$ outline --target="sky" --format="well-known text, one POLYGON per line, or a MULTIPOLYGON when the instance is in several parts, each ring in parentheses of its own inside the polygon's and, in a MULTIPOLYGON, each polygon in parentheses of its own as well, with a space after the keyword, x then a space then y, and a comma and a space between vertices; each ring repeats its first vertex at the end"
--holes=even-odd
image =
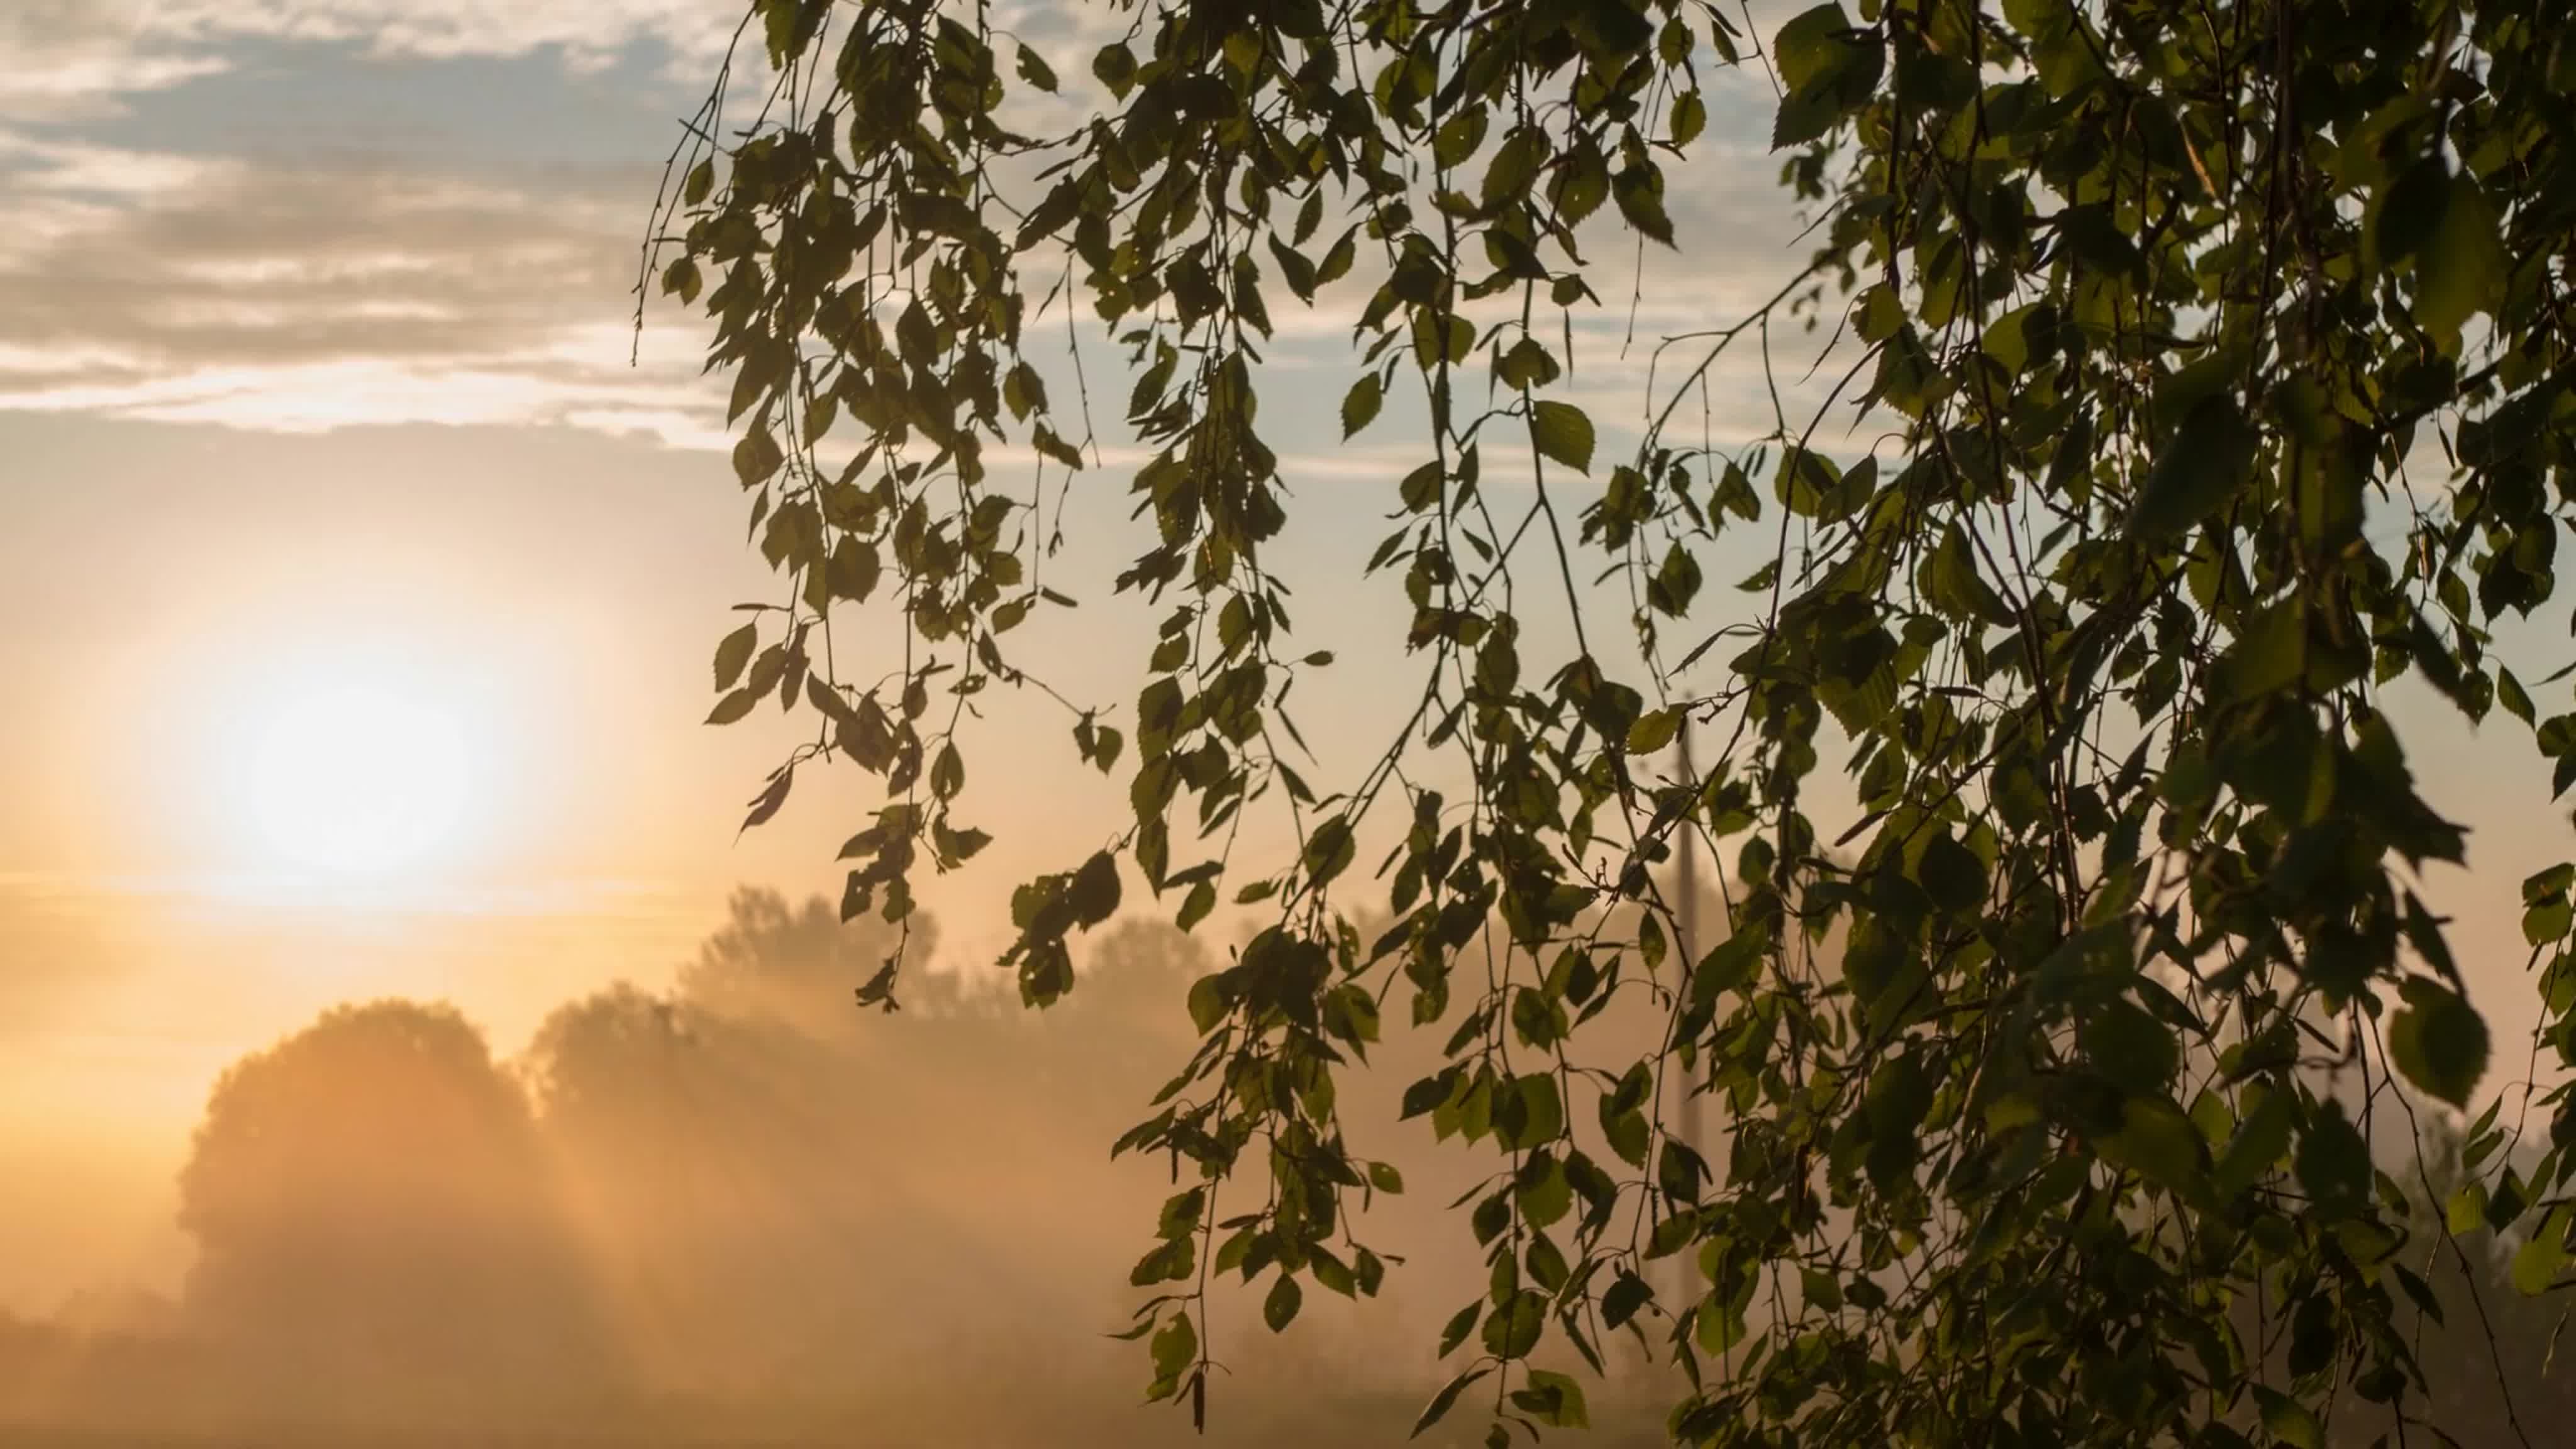
POLYGON ((730 28, 730 2, 159 3, 16 0, 0 8, 0 184, 14 210, 0 259, 0 723, 0 1123, 0 1304, 37 1310, 96 1279, 168 1282, 179 1267, 166 1186, 216 1071, 342 997, 398 993, 456 999, 508 1050, 556 1000, 614 977, 667 980, 743 880, 808 890, 827 884, 831 821, 732 838, 777 739, 704 730, 706 650, 766 577, 747 553, 688 318, 660 313, 631 367, 634 257, 661 158, 730 28), (421 859, 354 873, 329 860, 334 803, 406 775, 444 783, 421 859), (310 719, 404 717, 414 704, 440 728, 312 754, 310 719))
MULTIPOLYGON (((808 787, 773 826, 735 838, 743 804, 791 736, 773 722, 709 731, 707 657, 736 603, 776 594, 750 549, 695 317, 657 303, 633 329, 637 249, 661 165, 739 18, 735 0, 4 0, 0 12, 0 476, 0 1132, 0 1305, 38 1309, 96 1281, 170 1282, 183 1266, 165 1185, 216 1072, 343 997, 404 994, 453 999, 512 1051, 553 1003, 616 978, 663 983, 745 880, 802 892, 835 888, 832 853, 868 801, 852 779, 808 787), (366 802, 406 814, 400 851, 370 859, 366 802)), ((1398 659, 1368 626, 1397 595, 1357 578, 1349 546, 1412 459, 1400 414, 1346 447, 1335 424, 1348 310, 1291 319, 1264 381, 1301 509, 1280 561, 1306 588, 1300 643, 1345 656, 1300 699, 1326 761, 1355 747, 1398 659)), ((1655 337, 1731 322, 1793 269, 1795 228, 1763 147, 1769 95, 1758 72, 1713 81, 1711 136, 1671 183, 1681 254, 1599 259, 1615 304, 1640 266, 1649 301, 1588 321, 1578 342, 1609 437, 1640 409, 1655 337)), ((2436 904, 2460 913, 2474 980, 2516 984, 2515 881, 2570 850, 2565 818, 2529 808, 2530 747, 2509 724, 2480 736, 2426 711, 2415 754, 2436 801, 2476 830, 2478 874, 2436 881, 2436 904)), ((979 886, 931 893, 957 961, 990 960, 998 889, 1088 852, 1124 803, 1117 783, 1065 780, 1060 722, 970 783, 1007 826, 979 886)), ((1105 586, 1136 540, 1115 471, 1078 495, 1066 571, 1086 609, 1036 641, 1097 698, 1114 699, 1151 642, 1105 586)), ((1722 442, 1768 426, 1759 369, 1733 361, 1715 373, 1713 430, 1722 442)), ((1032 37, 1065 37, 1056 70, 1081 74, 1086 15, 1010 7, 1032 37)))

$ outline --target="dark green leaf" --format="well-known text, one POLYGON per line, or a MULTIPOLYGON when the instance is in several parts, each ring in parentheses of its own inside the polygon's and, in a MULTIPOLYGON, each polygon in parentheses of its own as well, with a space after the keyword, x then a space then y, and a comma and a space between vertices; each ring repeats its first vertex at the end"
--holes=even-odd
POLYGON ((1296 1317, 1302 1302, 1302 1292, 1293 1276, 1282 1270, 1262 1305, 1265 1324, 1275 1333, 1284 1330, 1296 1317))
POLYGON ((1487 1375, 1491 1370, 1480 1368, 1467 1371, 1452 1379, 1438 1391, 1416 1420, 1409 1437, 1419 1437, 1423 1432, 1439 1422, 1448 1413, 1464 1390, 1487 1375))
POLYGON ((2181 535, 2222 508, 2245 485, 2259 439, 2231 394, 2206 398, 2187 417, 2151 467, 2134 500, 2127 525, 2132 538, 2167 539, 2181 535))
POLYGON ((1094 854, 1073 877, 1067 899, 1077 919, 1085 926, 1096 925, 1108 919, 1118 909, 1121 893, 1120 881, 1114 858, 1105 850, 1094 854))
POLYGON ((1058 89, 1058 78, 1045 61, 1026 45, 1022 44, 1017 49, 1017 70, 1022 79, 1039 90, 1052 93, 1058 89))

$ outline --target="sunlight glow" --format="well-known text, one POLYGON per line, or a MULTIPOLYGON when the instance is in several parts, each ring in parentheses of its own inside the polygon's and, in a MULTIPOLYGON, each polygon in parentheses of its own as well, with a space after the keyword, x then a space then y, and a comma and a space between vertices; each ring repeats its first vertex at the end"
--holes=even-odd
POLYGON ((283 690, 263 702, 245 742, 235 794, 236 817, 251 838, 247 842, 267 864, 343 878, 381 878, 438 864, 458 847, 476 779, 462 721, 451 704, 414 680, 323 677, 283 690))

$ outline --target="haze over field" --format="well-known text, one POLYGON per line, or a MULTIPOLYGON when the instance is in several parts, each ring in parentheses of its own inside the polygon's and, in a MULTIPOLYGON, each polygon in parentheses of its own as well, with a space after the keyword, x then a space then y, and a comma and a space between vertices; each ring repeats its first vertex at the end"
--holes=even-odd
MULTIPOLYGON (((1109 1164, 1104 1150, 1188 1039, 1161 1010, 1206 961, 1203 949, 1167 930, 1131 926, 1109 940, 1060 1028, 934 977, 898 1025, 843 1010, 849 976, 891 944, 884 933, 845 932, 826 906, 748 890, 667 993, 621 984, 558 1005, 517 1060, 495 1059, 475 1024, 449 1007, 390 1000, 340 1007, 224 1074, 174 1183, 189 1265, 175 1287, 78 1294, 44 1320, 0 1320, 0 1435, 81 1432, 173 1442, 255 1431, 333 1443, 533 1439, 652 1444, 778 1436, 789 1441, 1132 1442, 1178 1436, 1186 1421, 1138 1414, 1128 1356, 1104 1335, 1127 1320, 1124 1264, 1170 1183, 1154 1164, 1109 1164)), ((1430 1376, 1423 1344, 1473 1273, 1437 1253, 1413 1266, 1366 1315, 1318 1304, 1304 1332, 1273 1341, 1247 1304, 1224 1325, 1242 1368, 1227 1432, 1240 1442, 1298 1442, 1402 1422, 1430 1376)), ((1373 1227, 1446 1247, 1391 1202, 1369 1216, 1373 1227)), ((1468 1184, 1455 1162, 1419 1173, 1425 1201, 1468 1184)))

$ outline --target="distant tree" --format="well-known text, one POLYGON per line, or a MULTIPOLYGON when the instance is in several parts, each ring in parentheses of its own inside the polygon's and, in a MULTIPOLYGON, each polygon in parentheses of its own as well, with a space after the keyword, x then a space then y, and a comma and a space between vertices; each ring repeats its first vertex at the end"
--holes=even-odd
POLYGON ((451 1008, 392 1001, 333 1009, 308 1028, 231 1066, 217 1082, 180 1179, 179 1222, 198 1249, 183 1303, 188 1329, 218 1341, 242 1368, 245 1395, 275 1407, 399 1418, 428 1404, 524 1412, 534 1400, 577 1400, 596 1389, 603 1349, 523 1092, 493 1061, 479 1031, 451 1008))
MULTIPOLYGON (((833 1030, 847 1015, 832 1009, 848 1003, 853 975, 865 979, 896 946, 897 930, 874 918, 847 921, 820 897, 794 902, 775 890, 741 886, 729 900, 726 921, 681 969, 678 982, 681 994, 708 1009, 738 1016, 759 1015, 790 1023, 810 1033, 833 1030)), ((908 947, 919 960, 936 950, 936 927, 925 917, 910 922, 908 947)))
POLYGON ((840 1361, 877 1337, 870 1269, 901 1271, 887 1245, 893 1225, 921 1213, 901 1181, 861 1167, 874 1153, 873 1112, 862 1073, 822 1039, 770 1014, 778 998, 752 1016, 722 1012, 681 995, 663 999, 624 985, 557 1008, 541 1027, 526 1057, 545 1141, 575 1215, 589 1264, 634 1355, 639 1379, 661 1392, 747 1406, 801 1389, 842 1393, 856 1366, 840 1361))
MULTIPOLYGON (((1750 24, 1698 0, 1232 0, 1109 11, 1087 64, 939 0, 756 0, 746 16, 776 83, 746 127, 720 84, 675 158, 662 286, 710 317, 755 538, 786 586, 718 645, 716 724, 773 700, 815 721, 751 806, 758 825, 828 760, 883 782, 851 842, 843 914, 909 920, 917 872, 961 868, 985 847, 977 728, 1013 693, 1069 712, 1069 769, 1121 776, 1133 812, 1016 892, 1007 965, 1039 1006, 1075 987, 1070 943, 1146 890, 1187 929, 1231 896, 1261 929, 1188 996, 1201 1045, 1124 1146, 1189 1166, 1135 1275, 1157 1396, 1204 1403, 1210 1282, 1245 1279, 1283 1327, 1312 1288, 1373 1293, 1385 1264, 1351 1234, 1350 1200, 1399 1181, 1348 1141, 1335 1079, 1394 1011, 1446 1040, 1402 1110, 1491 1151, 1492 1181, 1456 1210, 1492 1270, 1441 1339, 1461 1364, 1422 1422, 1473 1405, 1490 1433, 1586 1418, 1576 1364, 1629 1328, 1688 1370, 1671 1428, 1692 1444, 2313 1444, 2347 1390, 2401 1437, 2428 1409, 2413 1334, 2440 1309, 2405 1250, 2421 1231, 2368 1148, 2403 1079, 2423 1110, 2476 1106, 2491 1047, 2417 872, 2466 858, 2464 833, 2422 797, 2389 705, 2398 692, 2530 727, 2560 793, 2576 778, 2576 720, 2557 675, 2498 646, 2552 596, 2558 530, 2576 511, 2576 27, 2526 0, 1867 0, 1802 9, 1759 46, 1772 148, 1813 250, 1777 297, 1719 331, 1669 339, 1626 427, 1584 390, 1573 325, 1614 289, 1598 260, 1695 245, 1668 208, 1717 111, 1703 77, 1757 53, 1750 24), (1291 688, 1331 659, 1295 637, 1284 530, 1293 507, 1328 508, 1353 568, 1400 577, 1382 751, 1310 779, 1291 688), (1160 615, 1126 644, 1147 661, 1130 701, 1078 699, 1044 678, 1076 579, 1044 563, 1076 518, 1064 484, 1104 462, 1091 402, 1121 406, 1140 459, 1124 481, 1151 533, 1116 583, 1160 615), (1373 539, 1348 487, 1292 503, 1271 349, 1298 305, 1345 306, 1357 355, 1334 383, 1343 434, 1416 417, 1373 539), (1729 929, 1684 954, 1665 867, 1686 839, 1719 863, 1729 929), (1816 352, 1824 395, 1790 409, 1769 348, 1800 320, 1850 344, 1816 352), (1730 356, 1760 350, 1761 416, 1713 416, 1702 385, 1730 356), (1604 1043, 1597 1012, 1647 999, 1666 1027, 1643 1052, 1604 1043), (1719 1136, 1686 1141, 1672 1112, 1685 1095, 1714 1102, 1719 1136), (1847 402, 1880 437, 1837 455, 1824 425, 1847 402), (1739 540, 1761 561, 1734 593, 1704 583, 1739 540), (1691 726, 1719 742, 1686 771, 1658 763, 1691 726), (1363 938, 1352 918, 1383 891, 1393 927, 1363 938), (1858 808, 1824 819, 1830 765, 1858 808)), ((2548 1154, 2496 1177, 2482 1212, 2529 1227, 2513 1276, 2531 1292, 2562 1281, 2576 1104, 2561 1103, 2548 1154)), ((2576 1056, 2570 867, 2527 886, 2557 1051, 2576 1056)), ((2467 1133, 2486 1161, 2510 1131, 2491 1115, 2467 1133)), ((893 1000, 901 941, 861 993, 893 1000)))
POLYGON ((1036 1023, 988 1008, 986 991, 950 977, 923 980, 930 1009, 903 1034, 836 1031, 814 989, 826 983, 845 1017, 856 963, 879 961, 893 934, 873 921, 844 927, 828 903, 748 888, 735 894, 728 919, 666 997, 623 984, 556 1009, 537 1032, 525 1060, 545 1139, 643 1381, 683 1396, 786 1413, 799 1403, 841 1404, 975 1365, 997 1369, 1062 1317, 1099 1310, 1092 1275, 1065 1268, 1067 1244, 1103 1245, 1095 1204, 1111 1194, 1092 1134, 1113 1134, 1177 1038, 1169 1027, 1201 952, 1177 931, 1140 924, 1105 939, 1078 1021, 1036 1023), (1040 1172, 1051 1182, 1052 1210, 1040 1213, 990 1194, 1001 1173, 1040 1172))

